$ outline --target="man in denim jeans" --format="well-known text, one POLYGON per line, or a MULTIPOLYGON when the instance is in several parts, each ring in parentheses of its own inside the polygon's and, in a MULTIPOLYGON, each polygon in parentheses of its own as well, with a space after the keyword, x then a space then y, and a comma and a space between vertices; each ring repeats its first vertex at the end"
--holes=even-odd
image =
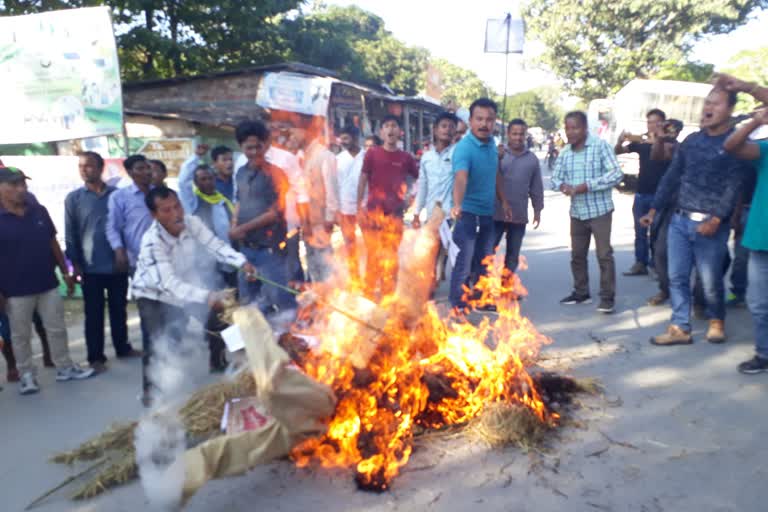
POLYGON ((709 324, 706 339, 713 343, 725 342, 724 320, 725 316, 723 268, 728 249, 727 244, 730 231, 730 220, 743 179, 744 163, 723 151, 723 144, 732 131, 730 120, 737 98, 736 93, 715 87, 706 98, 701 119, 701 130, 688 136, 678 149, 655 195, 653 207, 641 221, 644 225, 650 226, 657 210, 669 206, 674 208, 668 235, 669 266, 671 303, 673 311, 670 325, 664 333, 651 338, 651 344, 666 346, 692 343, 691 328, 691 293, 690 280, 694 265, 701 278, 706 299, 709 324), (677 204, 668 204, 677 190, 677 204))
POLYGON ((650 208, 658 185, 667 168, 669 161, 652 159, 652 150, 657 138, 659 138, 666 115, 662 110, 655 108, 646 113, 647 127, 647 133, 639 137, 631 136, 623 132, 619 137, 615 150, 616 154, 637 153, 639 157, 638 187, 634 199, 632 211, 635 225, 635 264, 623 275, 628 276, 648 275, 648 266, 653 267, 653 259, 648 257, 653 253, 652 246, 649 242, 649 228, 639 224, 640 218, 646 214, 650 208))
MULTIPOLYGON (((737 369, 743 374, 754 374, 768 371, 768 294, 766 290, 768 286, 768 215, 768 140, 748 141, 748 137, 757 138, 756 129, 768 130, 768 109, 763 108, 755 113, 750 121, 746 123, 726 140, 724 146, 725 150, 737 157, 756 162, 757 180, 742 241, 743 246, 749 250, 747 300, 754 324, 756 354, 753 358, 740 364, 737 369)), ((731 90, 749 93, 759 101, 768 103, 768 89, 724 75, 718 81, 731 90)))
MULTIPOLYGON (((241 252, 264 277, 284 286, 288 285, 288 264, 284 248, 286 244, 285 198, 289 183, 283 171, 267 162, 265 156, 270 144, 270 132, 262 121, 244 121, 237 126, 235 136, 248 162, 236 172, 237 203, 229 239, 240 243, 241 252)), ((241 303, 246 304, 259 300, 261 309, 266 312, 296 308, 294 296, 282 289, 250 281, 241 274, 239 287, 241 303)))
POLYGON ((457 312, 466 308, 463 288, 470 274, 473 257, 479 251, 480 260, 494 253, 494 227, 493 218, 496 196, 501 201, 503 211, 507 217, 512 216, 509 205, 499 189, 498 170, 499 166, 498 153, 493 137, 497 111, 497 104, 488 98, 481 98, 473 102, 470 108, 470 132, 457 144, 453 154, 454 183, 452 216, 456 223, 453 230, 453 240, 459 248, 450 283, 450 304, 457 312))

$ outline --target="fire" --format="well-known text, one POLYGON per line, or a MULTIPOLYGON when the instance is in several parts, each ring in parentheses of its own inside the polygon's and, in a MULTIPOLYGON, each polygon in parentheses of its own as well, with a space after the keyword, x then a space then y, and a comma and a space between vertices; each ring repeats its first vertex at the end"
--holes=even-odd
POLYGON ((498 401, 521 404, 531 409, 542 422, 554 424, 559 417, 546 409, 526 369, 534 362, 542 345, 548 342, 520 312, 516 297, 527 294, 517 277, 487 260, 488 275, 480 279, 474 290, 465 290, 473 307, 494 302, 498 309, 498 317, 486 317, 476 326, 459 318, 443 318, 435 304, 426 300, 434 279, 437 233, 434 224, 418 230, 407 230, 400 251, 401 262, 397 289, 377 304, 345 290, 365 290, 363 282, 349 282, 316 288, 319 306, 303 313, 311 316, 320 345, 308 355, 302 366, 306 374, 332 387, 339 401, 324 436, 307 440, 295 448, 291 455, 298 466, 317 464, 323 467, 355 467, 357 484, 364 489, 384 491, 408 460, 412 451, 414 427, 437 428, 466 422, 480 414, 486 404, 498 401), (367 327, 321 304, 332 304, 364 319, 367 327))

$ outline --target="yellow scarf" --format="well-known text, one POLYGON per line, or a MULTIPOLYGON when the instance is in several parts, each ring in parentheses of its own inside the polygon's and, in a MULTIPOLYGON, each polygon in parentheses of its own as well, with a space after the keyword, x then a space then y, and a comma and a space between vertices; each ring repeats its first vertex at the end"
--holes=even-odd
POLYGON ((234 211, 234 206, 230 200, 220 192, 216 190, 216 193, 208 195, 200 191, 197 187, 193 185, 193 189, 195 194, 200 198, 206 202, 212 205, 220 204, 223 201, 226 205, 231 215, 234 211))

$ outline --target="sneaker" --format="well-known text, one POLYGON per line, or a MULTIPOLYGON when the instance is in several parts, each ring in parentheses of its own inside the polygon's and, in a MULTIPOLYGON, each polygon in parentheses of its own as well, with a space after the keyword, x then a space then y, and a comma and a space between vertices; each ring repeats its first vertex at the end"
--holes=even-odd
POLYGON ((655 336, 650 339, 650 343, 656 345, 661 346, 684 345, 692 344, 693 340, 690 332, 685 331, 677 325, 670 325, 663 334, 655 336))
POLYGON ((669 298, 669 294, 665 292, 661 291, 649 299, 648 300, 648 304, 652 306, 658 306, 664 304, 669 298))
POLYGON ((26 372, 21 375, 19 392, 23 395, 35 394, 35 393, 39 392, 39 388, 38 384, 36 380, 31 372, 26 372))
POLYGON ((605 314, 609 314, 613 313, 615 309, 615 305, 613 301, 601 300, 597 309, 598 312, 605 314))
POLYGON ((84 369, 76 365, 74 365, 68 368, 58 369, 56 373, 56 381, 82 380, 94 376, 97 372, 92 368, 84 369))
POLYGON ((752 359, 741 363, 738 367, 738 372, 745 374, 756 374, 764 372, 768 372, 768 359, 755 355, 752 359))
POLYGON ((709 327, 706 334, 706 338, 710 343, 714 343, 718 344, 722 343, 726 341, 726 336, 724 330, 724 322, 721 320, 714 319, 709 321, 709 327))
POLYGON ((734 308, 741 307, 745 307, 745 301, 744 297, 736 295, 732 292, 729 292, 726 297, 726 306, 734 308))
POLYGON ((635 276, 648 275, 648 271, 647 266, 641 263, 637 262, 628 270, 622 274, 625 276, 635 276))
POLYGON ((590 295, 584 295, 584 296, 576 294, 576 292, 572 292, 570 295, 560 300, 560 304, 566 305, 585 304, 591 304, 592 301, 590 295))

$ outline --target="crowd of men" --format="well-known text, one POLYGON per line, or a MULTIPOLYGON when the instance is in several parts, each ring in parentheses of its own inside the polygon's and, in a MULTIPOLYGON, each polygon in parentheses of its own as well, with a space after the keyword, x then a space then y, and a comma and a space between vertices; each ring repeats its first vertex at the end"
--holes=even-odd
MULTIPOLYGON (((454 317, 462 317, 469 307, 465 290, 487 271, 485 262, 506 239, 505 268, 515 273, 532 206, 534 228, 538 228, 545 200, 539 158, 529 150, 526 121, 517 118, 507 123, 507 144, 499 146, 494 138, 498 106, 485 97, 472 103, 466 124, 449 111, 438 115, 433 125, 434 141, 418 160, 400 147, 400 119, 389 115, 381 121, 377 137, 368 137, 361 148, 359 128, 351 125, 340 130, 341 153, 331 153, 323 121, 317 118, 297 141, 294 153, 271 144, 271 129, 258 119, 239 124, 234 135, 243 158, 235 164, 232 148, 199 146, 179 170, 178 192, 167 187, 164 163, 133 154, 123 164, 133 183, 117 190, 103 182, 104 160, 95 152, 80 153, 79 168, 84 185, 65 197, 66 259, 56 240, 56 231, 47 211, 27 189, 27 177, 20 169, 0 167, 0 325, 10 381, 19 381, 22 395, 39 391, 30 342, 33 322, 45 343, 45 364, 56 367, 56 380, 85 379, 107 370, 104 334, 105 295, 116 358, 143 357, 142 401, 149 405, 155 385, 146 369, 159 343, 178 344, 192 316, 205 326, 212 373, 227 367, 219 312, 236 294, 241 304, 255 304, 266 314, 296 310, 294 283, 303 281, 324 282, 336 271, 335 260, 376 301, 394 290, 406 210, 413 209, 412 226, 418 228, 440 206, 450 214, 453 242, 459 248, 450 278, 449 299, 454 317), (70 292, 78 281, 83 289, 88 369, 74 364, 69 356, 62 300, 58 290, 57 267, 70 292), (138 303, 143 350, 134 349, 128 339, 126 306, 129 295, 138 303), (339 227, 344 258, 335 259, 330 235, 339 227), (300 260, 300 239, 305 246, 305 267, 300 260), (358 246, 357 230, 362 231, 363 247, 358 246)), ((612 313, 615 307, 616 275, 611 236, 614 208, 611 191, 624 178, 616 153, 637 152, 640 158, 639 184, 634 203, 635 263, 625 276, 658 275, 660 292, 648 301, 655 306, 670 300, 673 313, 669 329, 650 340, 657 345, 691 344, 691 301, 697 302, 709 321, 708 341, 725 342, 725 276, 731 225, 739 231, 730 302, 747 300, 755 320, 756 356, 738 367, 745 373, 768 371, 768 300, 761 287, 768 279, 768 213, 768 142, 753 143, 747 136, 768 120, 764 109, 736 131, 731 121, 737 93, 744 92, 768 103, 768 89, 722 75, 705 101, 700 130, 678 143, 681 125, 656 108, 647 114, 648 132, 639 138, 623 134, 615 148, 589 132, 586 114, 575 110, 564 117, 567 143, 556 160, 550 186, 570 198, 572 292, 560 301, 564 306, 591 303, 587 257, 593 237, 600 271, 598 312, 612 313), (758 177, 748 191, 749 172, 758 177), (694 269, 698 286, 690 286, 694 269)), ((446 255, 442 251, 435 264, 442 267, 446 255)))

